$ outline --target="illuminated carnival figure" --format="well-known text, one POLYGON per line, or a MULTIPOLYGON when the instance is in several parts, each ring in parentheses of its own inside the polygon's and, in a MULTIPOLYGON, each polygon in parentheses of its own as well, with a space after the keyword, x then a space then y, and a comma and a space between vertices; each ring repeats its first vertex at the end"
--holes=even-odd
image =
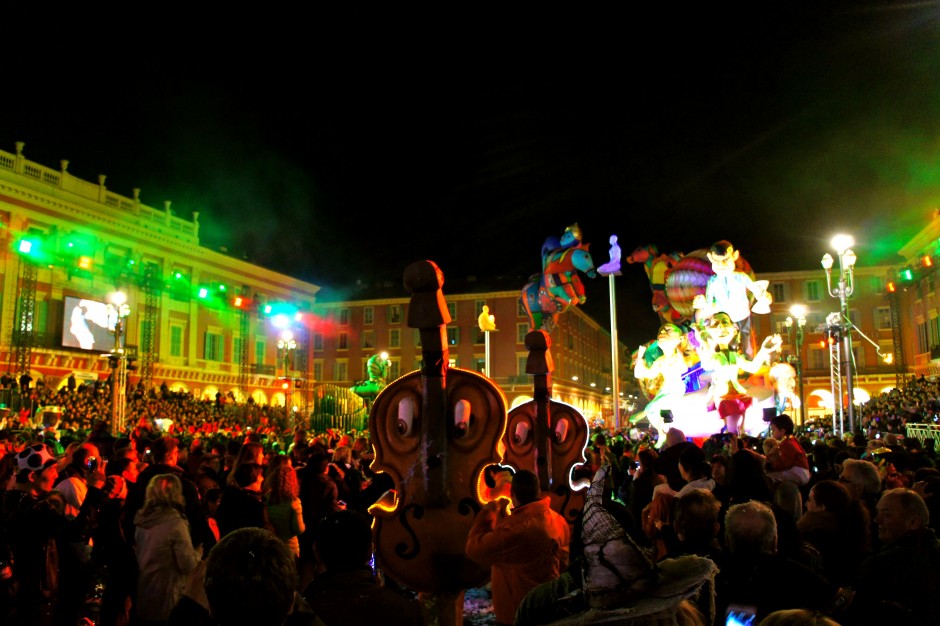
POLYGON ((769 376, 774 385, 774 401, 775 411, 777 415, 799 410, 802 402, 796 392, 797 374, 793 366, 785 362, 778 362, 770 367, 769 376))
POLYGON ((772 353, 779 350, 783 339, 778 335, 767 336, 752 361, 738 350, 739 329, 726 312, 716 312, 705 324, 700 335, 706 345, 700 353, 703 367, 712 373, 706 403, 709 411, 716 409, 724 422, 726 432, 737 434, 744 432, 744 416, 753 399, 738 380, 740 371, 754 374, 764 365, 768 363, 772 353))
POLYGON ((487 332, 496 331, 495 316, 489 312, 489 308, 487 304, 482 306, 482 311, 478 317, 478 326, 482 332, 487 332))
POLYGON ((550 237, 544 243, 542 249, 542 272, 531 276, 521 292, 521 302, 528 315, 531 330, 545 330, 550 333, 555 326, 558 316, 572 306, 583 304, 586 299, 585 287, 578 272, 584 273, 593 279, 597 274, 589 249, 589 244, 582 243, 580 228, 575 224, 568 227, 561 239, 550 237))
POLYGON ((619 273, 621 268, 621 249, 618 243, 618 238, 615 234, 610 236, 609 240, 610 246, 609 252, 610 260, 597 268, 598 273, 606 275, 619 273))
POLYGON ((650 362, 646 357, 648 349, 642 345, 638 348, 636 361, 634 367, 634 376, 643 383, 648 390, 658 385, 657 393, 648 404, 645 410, 646 419, 660 434, 656 447, 661 447, 665 441, 665 432, 669 429, 661 412, 675 407, 677 401, 685 396, 690 387, 689 377, 695 372, 698 359, 681 327, 671 323, 665 323, 659 329, 656 341, 650 345, 650 352, 662 353, 650 362))
POLYGON ((738 328, 745 354, 749 357, 753 356, 754 346, 750 331, 750 320, 751 308, 749 292, 755 297, 754 313, 769 313, 772 299, 767 290, 768 280, 755 281, 746 273, 736 269, 736 262, 739 258, 739 251, 734 249, 730 242, 722 240, 713 244, 707 254, 714 276, 710 277, 706 285, 705 294, 696 296, 693 301, 693 308, 697 311, 696 320, 702 322, 720 311, 726 313, 738 328))
POLYGON ((363 381, 357 381, 355 385, 350 388, 354 393, 369 402, 375 399, 379 392, 386 387, 388 372, 391 364, 387 352, 383 352, 372 356, 368 359, 366 367, 370 379, 363 381))
POLYGON ((653 310, 658 314, 662 322, 678 322, 683 319, 681 313, 676 310, 666 292, 666 278, 671 271, 683 256, 681 253, 660 254, 656 245, 651 244, 637 248, 625 259, 627 264, 642 263, 650 283, 653 310))

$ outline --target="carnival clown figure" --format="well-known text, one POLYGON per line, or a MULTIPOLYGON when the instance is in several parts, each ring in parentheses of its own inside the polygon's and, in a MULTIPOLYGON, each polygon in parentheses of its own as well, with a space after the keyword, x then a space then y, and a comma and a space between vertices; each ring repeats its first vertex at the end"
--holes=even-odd
POLYGON ((744 432, 744 415, 754 400, 738 380, 741 371, 753 374, 769 362, 773 352, 779 351, 782 341, 780 335, 771 335, 766 338, 752 361, 739 351, 739 330, 729 314, 724 312, 718 312, 707 321, 701 335, 706 347, 701 354, 703 367, 712 374, 707 396, 707 406, 709 411, 717 409, 719 415, 725 423, 724 432, 737 434, 744 432))
POLYGON ((656 393, 643 412, 648 421, 660 434, 658 447, 665 442, 666 425, 660 411, 672 408, 676 401, 684 396, 690 389, 690 377, 700 371, 698 355, 690 346, 688 339, 682 328, 675 324, 665 323, 659 328, 656 341, 649 346, 650 354, 642 344, 638 349, 634 369, 634 375, 644 389, 656 393), (653 353, 654 359, 646 358, 653 353))
POLYGON ((754 346, 750 331, 751 327, 750 321, 751 307, 749 293, 755 297, 754 313, 769 313, 772 299, 767 291, 768 280, 755 281, 746 273, 735 269, 740 255, 730 242, 723 240, 713 244, 707 254, 714 275, 708 279, 704 295, 700 294, 693 299, 693 308, 697 311, 696 320, 702 322, 721 310, 729 315, 733 323, 737 326, 744 354, 752 359, 754 346))
POLYGON ((796 392, 797 380, 797 373, 793 366, 785 362, 778 362, 771 366, 769 375, 774 387, 774 401, 776 414, 781 414, 799 410, 802 402, 796 392))

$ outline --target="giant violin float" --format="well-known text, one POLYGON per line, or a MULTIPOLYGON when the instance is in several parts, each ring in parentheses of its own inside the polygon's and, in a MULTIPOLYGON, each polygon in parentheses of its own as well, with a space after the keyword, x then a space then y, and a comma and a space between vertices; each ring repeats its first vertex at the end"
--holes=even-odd
POLYGON ((543 330, 535 330, 525 336, 525 344, 529 352, 525 371, 533 376, 534 399, 509 411, 507 432, 504 438, 505 463, 517 468, 533 471, 538 477, 543 492, 550 495, 551 508, 572 523, 578 518, 583 508, 589 482, 572 487, 570 478, 573 467, 585 461, 583 453, 589 439, 588 426, 582 414, 570 405, 551 400, 551 377, 553 366, 550 351, 550 336, 543 330))
POLYGON ((445 326, 450 320, 442 292, 443 275, 435 263, 423 260, 406 267, 404 278, 405 288, 412 294, 408 314, 408 326, 420 330, 423 359, 423 369, 403 376, 381 391, 373 404, 369 423, 375 449, 374 471, 387 473, 395 485, 372 508, 377 563, 387 575, 412 589, 456 600, 465 589, 485 584, 490 572, 465 556, 465 543, 476 513, 480 510, 484 467, 501 462, 498 446, 506 426, 506 400, 495 383, 475 372, 450 368, 445 326))

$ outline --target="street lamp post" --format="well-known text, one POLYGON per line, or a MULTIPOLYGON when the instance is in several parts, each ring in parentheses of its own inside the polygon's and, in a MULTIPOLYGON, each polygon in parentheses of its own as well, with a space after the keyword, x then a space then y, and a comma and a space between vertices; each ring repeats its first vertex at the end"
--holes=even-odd
POLYGON ((112 434, 116 437, 122 436, 124 428, 124 420, 126 404, 126 383, 127 377, 126 356, 122 344, 122 338, 125 333, 123 321, 130 313, 130 309, 126 301, 126 295, 119 291, 110 295, 109 300, 106 306, 109 322, 113 321, 114 347, 108 356, 109 366, 112 371, 110 379, 112 397, 111 416, 112 434))
POLYGON ((785 322, 791 346, 793 342, 793 334, 795 330, 795 339, 796 355, 790 355, 788 360, 795 366, 797 375, 798 385, 798 391, 800 406, 800 423, 805 425, 804 390, 803 385, 802 362, 802 349, 804 338, 804 329, 806 322, 806 308, 802 305, 793 305, 790 310, 791 315, 787 317, 785 322))
POLYGON ((618 242, 617 235, 611 235, 609 240, 611 245, 609 252, 611 260, 597 268, 598 274, 608 277, 609 291, 611 335, 611 354, 612 390, 611 394, 613 411, 612 420, 614 429, 621 428, 620 404, 619 357, 619 345, 616 315, 616 300, 615 277, 621 275, 621 252, 618 242))
POLYGON ((291 413, 292 421, 294 416, 292 407, 293 397, 293 380, 291 376, 292 354, 297 347, 297 343, 293 337, 293 333, 289 330, 283 330, 277 344, 277 346, 283 356, 284 374, 284 378, 288 385, 286 390, 285 399, 285 407, 287 411, 291 413))
MULTIPOLYGON (((852 236, 839 234, 832 238, 831 244, 836 250, 839 260, 839 271, 837 283, 834 290, 832 282, 832 270, 834 261, 831 255, 827 253, 823 256, 821 263, 826 272, 827 286, 828 292, 831 297, 840 299, 840 325, 842 332, 842 336, 844 355, 844 372, 847 390, 846 403, 849 430, 855 432, 853 389, 854 385, 851 328, 848 305, 848 298, 854 293, 854 268, 857 258, 855 254, 850 248, 854 243, 852 236)), ((840 396, 839 403, 843 402, 840 396)))

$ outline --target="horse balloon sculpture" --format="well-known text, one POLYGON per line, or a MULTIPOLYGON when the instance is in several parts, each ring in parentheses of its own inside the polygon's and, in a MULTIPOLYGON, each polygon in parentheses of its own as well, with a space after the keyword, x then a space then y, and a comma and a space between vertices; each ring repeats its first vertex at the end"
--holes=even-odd
POLYGON ((522 303, 528 315, 531 330, 544 330, 550 333, 556 325, 558 316, 572 306, 583 304, 586 299, 584 285, 578 272, 585 273, 592 279, 597 275, 593 260, 589 251, 589 244, 582 243, 580 239, 580 230, 576 224, 567 229, 561 240, 551 237, 546 242, 542 249, 542 272, 531 276, 523 288, 521 294, 522 303), (557 242, 557 247, 551 247, 557 242))

